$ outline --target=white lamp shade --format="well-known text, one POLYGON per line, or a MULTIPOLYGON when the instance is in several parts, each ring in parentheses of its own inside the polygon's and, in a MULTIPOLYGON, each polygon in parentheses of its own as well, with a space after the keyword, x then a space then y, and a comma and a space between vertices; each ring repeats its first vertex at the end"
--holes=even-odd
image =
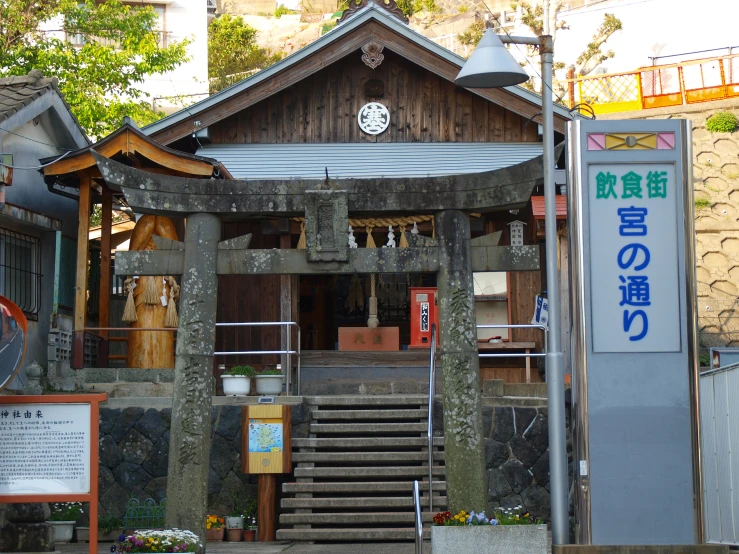
POLYGON ((508 51, 492 29, 488 28, 455 80, 455 85, 470 88, 497 88, 516 85, 524 82, 529 79, 528 75, 508 51))

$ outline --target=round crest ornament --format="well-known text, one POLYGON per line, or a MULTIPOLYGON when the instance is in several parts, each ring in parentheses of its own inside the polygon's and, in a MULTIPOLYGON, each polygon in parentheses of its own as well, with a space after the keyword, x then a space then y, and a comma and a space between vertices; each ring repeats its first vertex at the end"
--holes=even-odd
POLYGON ((366 104, 360 109, 357 117, 359 126, 362 131, 371 135, 377 135, 383 132, 388 128, 390 121, 390 115, 387 107, 380 103, 376 102, 371 102, 366 104))

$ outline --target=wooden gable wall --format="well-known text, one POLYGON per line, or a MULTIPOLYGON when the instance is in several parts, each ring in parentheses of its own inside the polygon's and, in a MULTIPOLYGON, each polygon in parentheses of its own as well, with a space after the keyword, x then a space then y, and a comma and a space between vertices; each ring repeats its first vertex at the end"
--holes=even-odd
POLYGON ((304 143, 366 142, 526 142, 538 140, 536 122, 527 123, 525 118, 474 94, 386 49, 384 61, 374 71, 360 60, 362 53, 359 49, 302 81, 210 126, 211 140, 215 143, 304 143), (356 119, 359 109, 370 101, 378 101, 389 108, 392 123, 387 131, 377 136, 367 135, 359 129, 356 119), (383 98, 365 96, 365 84, 370 78, 384 81, 385 91, 383 98))

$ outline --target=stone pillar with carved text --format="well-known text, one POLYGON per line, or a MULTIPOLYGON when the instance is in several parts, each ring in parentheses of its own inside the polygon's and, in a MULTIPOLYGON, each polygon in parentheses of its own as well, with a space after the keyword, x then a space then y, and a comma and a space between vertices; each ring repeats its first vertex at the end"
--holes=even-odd
POLYGON ((205 545, 205 527, 209 466, 211 410, 213 389, 213 376, 212 372, 215 337, 217 288, 216 263, 221 224, 218 216, 200 213, 188 216, 185 239, 185 250, 180 302, 180 314, 176 354, 167 490, 167 506, 166 521, 167 527, 191 530, 200 536, 201 542, 205 545))
POLYGON ((435 225, 439 247, 438 295, 441 355, 447 493, 451 513, 463 510, 485 511, 487 503, 487 478, 485 465, 479 367, 470 244, 470 229, 469 216, 462 211, 449 210, 436 213, 435 225))

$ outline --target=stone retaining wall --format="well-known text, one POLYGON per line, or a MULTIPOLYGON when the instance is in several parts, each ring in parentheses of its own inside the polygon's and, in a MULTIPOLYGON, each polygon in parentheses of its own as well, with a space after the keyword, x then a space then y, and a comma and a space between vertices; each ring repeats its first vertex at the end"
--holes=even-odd
MULTIPOLYGON (((99 477, 100 513, 122 516, 129 497, 134 496, 141 499, 149 497, 159 501, 166 496, 166 489, 171 409, 139 408, 112 409, 102 408, 100 414, 100 468, 99 477)), ((550 518, 548 427, 547 407, 504 407, 483 405, 485 451, 488 476, 488 509, 520 506, 548 522, 550 518)), ((210 513, 226 514, 232 509, 234 497, 257 496, 256 478, 241 473, 241 408, 237 406, 219 406, 212 409, 210 470, 208 504, 210 513)), ((292 407, 293 438, 308 437, 309 414, 305 404, 292 407)), ((434 408, 436 434, 443 433, 442 404, 437 401, 434 408)))
MULTIPOLYGON (((128 499, 133 496, 142 499, 150 497, 158 502, 166 496, 171 409, 139 408, 111 409, 103 407, 100 411, 100 431, 99 506, 101 515, 110 514, 120 517, 124 514, 128 499)), ((241 473, 241 406, 219 406, 212 408, 210 469, 209 470, 208 504, 210 513, 227 514, 233 506, 234 496, 241 498, 257 495, 256 478, 241 473)), ((306 437, 308 428, 307 411, 301 406, 293 406, 293 437, 306 437)))

